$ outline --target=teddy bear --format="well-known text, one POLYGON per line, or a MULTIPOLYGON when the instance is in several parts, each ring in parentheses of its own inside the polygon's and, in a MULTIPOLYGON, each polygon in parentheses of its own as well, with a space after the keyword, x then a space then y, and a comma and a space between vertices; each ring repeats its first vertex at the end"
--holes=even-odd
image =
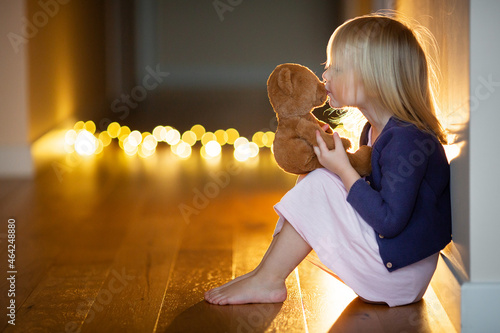
MULTIPOLYGON (((298 64, 286 63, 277 66, 271 74, 267 82, 268 97, 277 117, 278 124, 273 145, 273 151, 276 162, 285 172, 296 174, 305 174, 315 169, 323 167, 318 160, 312 146, 317 146, 316 135, 318 129, 329 150, 335 147, 332 129, 323 130, 325 123, 317 119, 312 113, 313 109, 325 105, 327 98, 327 94, 325 86, 309 68, 298 64)), ((361 176, 368 176, 371 172, 371 147, 362 146, 354 153, 347 152, 350 163, 361 176)), ((345 151, 351 147, 350 141, 345 138, 341 138, 345 151)))

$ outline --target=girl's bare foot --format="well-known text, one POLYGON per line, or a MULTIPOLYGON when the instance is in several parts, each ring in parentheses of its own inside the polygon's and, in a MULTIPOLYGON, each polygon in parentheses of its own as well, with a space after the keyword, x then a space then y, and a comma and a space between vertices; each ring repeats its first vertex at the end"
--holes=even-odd
POLYGON ((222 286, 225 288, 216 288, 205 294, 205 299, 212 304, 224 305, 229 304, 263 303, 275 303, 282 302, 288 297, 284 280, 264 278, 257 274, 253 274, 237 281, 231 280, 232 284, 222 286))
POLYGON ((211 294, 217 291, 227 287, 233 284, 234 283, 253 275, 254 273, 255 275, 255 270, 252 271, 247 273, 243 275, 239 276, 232 280, 226 283, 215 288, 209 290, 205 292, 205 300, 211 294))

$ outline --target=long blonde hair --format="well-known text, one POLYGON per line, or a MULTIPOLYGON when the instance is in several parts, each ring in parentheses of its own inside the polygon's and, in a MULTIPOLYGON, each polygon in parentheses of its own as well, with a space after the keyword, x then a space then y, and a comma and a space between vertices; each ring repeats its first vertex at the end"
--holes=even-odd
POLYGON ((326 66, 336 66, 352 68, 356 77, 364 86, 365 91, 379 106, 392 112, 396 118, 416 125, 419 129, 434 134, 442 144, 447 143, 447 136, 437 117, 438 108, 436 98, 438 73, 436 64, 430 54, 437 51, 436 43, 431 33, 423 27, 401 19, 397 19, 381 14, 371 14, 349 20, 336 29, 329 41, 327 49, 327 59, 326 66))

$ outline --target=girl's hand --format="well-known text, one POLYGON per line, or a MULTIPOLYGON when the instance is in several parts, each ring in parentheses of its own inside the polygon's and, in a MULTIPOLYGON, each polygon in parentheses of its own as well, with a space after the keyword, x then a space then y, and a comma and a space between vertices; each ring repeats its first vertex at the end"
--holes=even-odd
POLYGON ((316 138, 319 145, 313 147, 314 151, 317 156, 319 161, 324 167, 338 175, 342 180, 348 192, 352 185, 360 176, 351 165, 346 152, 343 147, 341 139, 337 132, 333 133, 335 146, 336 148, 329 150, 326 144, 319 133, 319 131, 316 131, 316 138))

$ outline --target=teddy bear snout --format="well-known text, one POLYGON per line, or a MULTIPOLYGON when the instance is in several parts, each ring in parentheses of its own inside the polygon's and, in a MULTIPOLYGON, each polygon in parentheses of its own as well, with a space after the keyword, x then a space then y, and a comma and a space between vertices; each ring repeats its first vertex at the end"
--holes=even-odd
POLYGON ((320 82, 317 87, 316 97, 317 99, 318 106, 322 106, 326 101, 328 96, 327 97, 327 92, 325 87, 323 83, 320 82))

